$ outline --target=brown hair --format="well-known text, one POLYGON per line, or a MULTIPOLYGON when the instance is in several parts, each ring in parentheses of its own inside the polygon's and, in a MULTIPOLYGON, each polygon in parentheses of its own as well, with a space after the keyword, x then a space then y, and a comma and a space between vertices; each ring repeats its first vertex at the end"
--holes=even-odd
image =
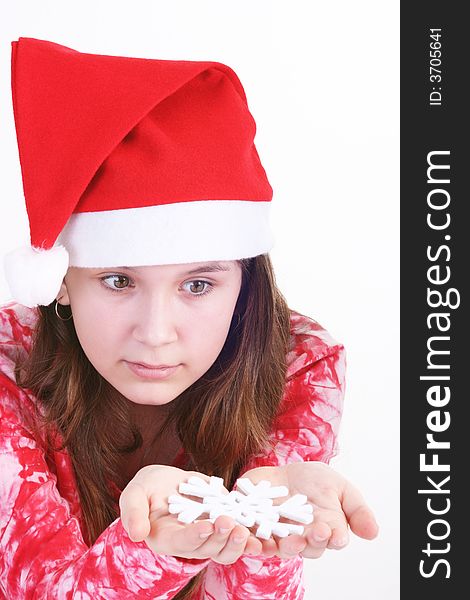
MULTIPOLYGON (((242 284, 227 339, 217 359, 207 372, 168 405, 168 415, 155 436, 155 443, 168 425, 173 424, 189 459, 185 468, 224 478, 227 489, 232 488, 242 468, 252 455, 270 449, 269 435, 284 391, 290 335, 290 311, 284 298, 277 287, 269 254, 238 261, 242 269, 242 284)), ((116 481, 118 458, 141 447, 143 440, 138 428, 129 424, 129 402, 96 371, 83 352, 75 331, 73 320, 63 321, 56 317, 53 303, 48 306, 40 306, 31 352, 16 368, 17 384, 33 392, 44 408, 44 418, 38 413, 39 422, 46 432, 59 431, 72 461, 77 482, 88 544, 94 543, 103 530, 119 516, 119 508, 109 488, 109 481, 116 481)), ((174 597, 178 600, 189 597, 202 581, 203 571, 195 577, 174 597)), ((52 437, 47 434, 47 452, 53 448, 52 437)))

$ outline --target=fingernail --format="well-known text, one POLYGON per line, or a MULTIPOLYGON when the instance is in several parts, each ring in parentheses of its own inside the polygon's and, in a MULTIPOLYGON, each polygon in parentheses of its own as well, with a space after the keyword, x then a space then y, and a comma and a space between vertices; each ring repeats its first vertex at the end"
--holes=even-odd
POLYGON ((346 538, 340 538, 334 541, 334 545, 339 547, 344 546, 348 543, 348 539, 346 538))
POLYGON ((201 533, 199 536, 200 538, 205 539, 209 537, 211 534, 212 536, 212 532, 207 532, 209 533, 201 533))
POLYGON ((219 533, 224 534, 228 533, 231 530, 228 528, 220 528, 219 531, 219 533))
POLYGON ((233 541, 236 543, 241 543, 243 542, 245 538, 242 536, 243 537, 237 536, 233 538, 233 541))
POLYGON ((328 537, 328 535, 324 535, 316 534, 314 536, 313 534, 313 539, 318 542, 320 542, 325 541, 328 537))

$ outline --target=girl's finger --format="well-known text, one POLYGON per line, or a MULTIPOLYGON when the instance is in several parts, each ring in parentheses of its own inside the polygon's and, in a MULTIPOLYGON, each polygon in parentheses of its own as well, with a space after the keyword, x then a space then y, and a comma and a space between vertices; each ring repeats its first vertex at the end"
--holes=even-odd
POLYGON ((295 534, 291 534, 284 538, 280 538, 278 542, 279 553, 279 557, 282 559, 291 558, 296 555, 305 550, 308 544, 307 539, 300 535, 295 534))
POLYGON ((339 550, 345 547, 349 542, 349 537, 348 530, 347 526, 341 525, 337 527, 333 527, 332 534, 328 542, 327 548, 330 549, 339 550))
POLYGON ((199 540, 203 543, 198 548, 201 553, 202 557, 210 557, 212 558, 218 555, 224 547, 230 535, 236 524, 234 520, 228 516, 222 515, 217 518, 214 523, 214 532, 205 540, 199 540))
POLYGON ((237 525, 233 529, 221 550, 217 555, 212 557, 212 561, 222 564, 232 564, 244 553, 249 535, 249 530, 248 532, 241 526, 237 525))
POLYGON ((324 522, 313 523, 306 532, 307 547, 301 552, 301 557, 314 559, 319 558, 324 552, 332 534, 332 530, 329 525, 324 522))
POLYGON ((200 549, 208 538, 214 533, 214 525, 208 520, 204 520, 202 521, 197 521, 190 524, 179 532, 179 537, 173 533, 172 538, 177 543, 179 548, 186 552, 200 549))
POLYGON ((307 538, 313 545, 316 543, 326 543, 331 536, 332 532, 331 528, 326 522, 322 521, 314 521, 307 531, 307 538))
POLYGON ((365 539, 372 540, 378 535, 379 528, 373 513, 368 506, 360 506, 351 516, 350 520, 350 525, 353 532, 360 537, 365 539))
MULTIPOLYGON (((152 549, 159 554, 161 548, 172 549, 168 553, 172 555, 188 558, 195 558, 194 554, 198 551, 200 547, 204 542, 213 532, 213 524, 209 521, 198 521, 187 524, 180 523, 174 518, 174 514, 158 520, 152 533, 152 549)), ((207 558, 203 554, 200 558, 207 558)))
POLYGON ((148 497, 140 484, 131 482, 124 490, 121 494, 119 499, 120 515, 123 526, 132 541, 137 542, 144 540, 150 534, 149 507, 148 497))
POLYGON ((245 547, 244 554, 254 556, 258 556, 262 554, 262 544, 260 540, 256 537, 254 535, 250 535, 248 539, 247 543, 245 547))
POLYGON ((374 539, 378 533, 378 526, 375 520, 374 514, 365 502, 360 492, 351 484, 347 481, 342 498, 342 507, 352 531, 360 537, 367 539, 374 539))
POLYGON ((348 524, 344 515, 340 510, 332 516, 330 514, 317 516, 313 524, 308 528, 306 536, 309 542, 309 547, 312 549, 330 548, 328 549, 339 549, 345 546, 349 542, 348 531, 348 524))
MULTIPOLYGON (((318 527, 322 526, 322 531, 326 532, 328 528, 330 531, 330 535, 324 539, 325 546, 329 549, 340 549, 346 546, 349 541, 348 524, 343 513, 339 512, 334 518, 330 518, 327 523, 325 522, 319 522, 318 527)), ((318 538, 318 533, 316 537, 318 538)))
POLYGON ((261 554, 266 557, 271 557, 275 556, 278 552, 278 546, 276 542, 273 538, 269 538, 268 540, 262 539, 260 537, 260 540, 262 545, 261 554))

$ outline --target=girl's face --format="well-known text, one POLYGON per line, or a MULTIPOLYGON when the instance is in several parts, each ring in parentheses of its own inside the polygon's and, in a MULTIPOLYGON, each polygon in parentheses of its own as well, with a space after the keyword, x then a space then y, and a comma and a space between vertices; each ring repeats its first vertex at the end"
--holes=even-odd
POLYGON ((62 305, 70 304, 76 332, 84 352, 97 371, 115 388, 131 401, 138 404, 161 405, 169 403, 203 375, 216 360, 226 340, 234 310, 241 287, 242 273, 240 265, 235 261, 214 262, 156 266, 105 268, 69 268, 57 297, 62 305), (141 369, 129 363, 145 363, 152 366, 163 365, 179 366, 163 378, 156 378, 151 369, 141 369))

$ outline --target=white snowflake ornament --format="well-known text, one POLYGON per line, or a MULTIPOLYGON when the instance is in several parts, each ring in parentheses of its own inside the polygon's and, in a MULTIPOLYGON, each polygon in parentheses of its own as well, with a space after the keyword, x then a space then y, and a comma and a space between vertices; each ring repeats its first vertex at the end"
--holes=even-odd
POLYGON ((273 504, 273 499, 286 496, 290 493, 286 486, 277 486, 271 487, 270 481, 262 480, 255 485, 247 478, 241 478, 237 480, 237 489, 225 494, 223 487, 223 478, 212 476, 208 482, 198 476, 191 476, 186 483, 180 483, 178 490, 182 494, 194 496, 204 499, 200 502, 177 494, 168 497, 169 513, 178 515, 178 520, 185 523, 191 523, 204 513, 209 514, 209 519, 212 523, 219 515, 227 515, 231 517, 237 522, 247 527, 259 524, 255 535, 263 539, 268 539, 273 535, 284 537, 294 533, 302 535, 304 527, 290 523, 280 522, 280 516, 309 525, 313 520, 313 507, 306 502, 307 496, 300 494, 296 494, 278 506, 273 504))

